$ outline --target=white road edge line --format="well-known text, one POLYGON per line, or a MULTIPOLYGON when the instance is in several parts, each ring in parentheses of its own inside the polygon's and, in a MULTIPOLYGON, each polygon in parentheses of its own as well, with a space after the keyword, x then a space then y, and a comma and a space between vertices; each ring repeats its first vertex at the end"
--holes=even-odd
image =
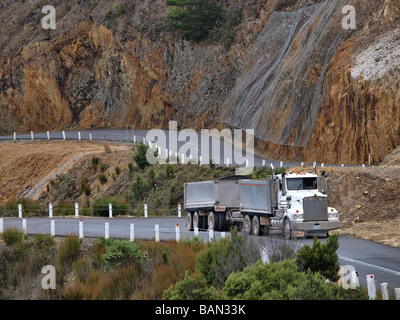
POLYGON ((400 271, 397 271, 389 269, 379 266, 371 264, 357 260, 339 255, 339 259, 346 261, 363 265, 373 268, 390 273, 400 276, 400 271))

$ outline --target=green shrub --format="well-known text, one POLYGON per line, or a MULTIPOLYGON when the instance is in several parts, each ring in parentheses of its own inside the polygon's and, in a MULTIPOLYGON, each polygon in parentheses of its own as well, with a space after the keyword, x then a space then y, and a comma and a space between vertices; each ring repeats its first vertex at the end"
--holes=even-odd
POLYGON ((277 11, 282 11, 287 8, 296 4, 298 0, 278 0, 276 4, 275 9, 277 11))
POLYGON ((103 184, 107 183, 108 180, 107 179, 106 175, 103 173, 99 175, 98 178, 101 184, 103 184))
POLYGON ((22 243, 23 237, 24 239, 24 235, 22 232, 15 228, 9 228, 11 229, 6 229, 1 235, 2 238, 4 242, 8 245, 13 245, 22 243))
POLYGON ((217 288, 221 288, 231 273, 242 269, 253 264, 261 257, 256 245, 255 245, 252 240, 247 240, 242 236, 237 233, 236 227, 231 233, 231 239, 226 238, 214 243, 209 243, 207 247, 197 256, 196 261, 197 262, 196 271, 202 273, 208 284, 217 288))
POLYGON ((129 188, 128 199, 131 199, 130 203, 138 202, 142 202, 148 190, 148 186, 146 180, 142 179, 141 175, 136 175, 135 181, 131 184, 129 188))
POLYGON ((201 1, 195 0, 167 0, 166 2, 169 7, 170 5, 170 11, 169 18, 173 27, 180 31, 181 34, 184 39, 189 40, 200 41, 207 37, 210 31, 215 27, 217 20, 221 18, 226 10, 226 9, 219 1, 213 0, 205 0, 201 1))
POLYGON ((120 5, 118 4, 117 3, 114 7, 114 10, 117 15, 121 15, 122 13, 122 9, 120 5))
POLYGON ((169 164, 168 163, 165 167, 165 174, 168 179, 170 179, 174 177, 175 171, 173 166, 169 164))
POLYGON ((92 158, 92 164, 93 170, 96 170, 100 162, 100 159, 98 157, 94 156, 92 158))
POLYGON ((36 247, 40 249, 45 248, 50 248, 55 246, 55 240, 51 235, 47 234, 39 234, 41 233, 34 235, 33 240, 34 243, 36 247))
POLYGON ((139 144, 135 153, 133 157, 133 159, 136 163, 139 168, 142 169, 143 169, 150 164, 148 163, 147 159, 146 154, 149 147, 146 145, 142 143, 140 144, 139 144))
POLYGON ((58 250, 58 257, 61 264, 65 266, 68 265, 72 264, 72 262, 76 260, 80 255, 80 242, 79 238, 75 235, 70 235, 65 238, 62 243, 60 243, 58 250))
POLYGON ((185 274, 185 278, 176 283, 174 287, 172 286, 168 289, 163 292, 163 296, 165 300, 216 300, 219 298, 214 287, 209 287, 206 280, 203 277, 201 273, 197 273, 190 276, 186 270, 185 274))
POLYGON ((142 260, 146 258, 146 254, 141 251, 139 245, 126 240, 112 240, 105 243, 105 252, 102 256, 103 261, 106 263, 106 266, 127 266, 133 264, 138 265, 142 260))
POLYGON ((299 272, 296 261, 294 259, 276 263, 262 264, 259 260, 254 266, 246 268, 242 271, 230 275, 224 285, 223 292, 226 298, 231 299, 254 300, 326 300, 349 299, 366 299, 365 290, 360 289, 354 290, 345 290, 334 283, 326 282, 324 277, 319 273, 303 272, 299 272))
POLYGON ((322 243, 314 236, 313 246, 305 245, 298 251, 296 259, 299 269, 299 271, 305 271, 309 270, 314 273, 318 272, 326 278, 332 281, 337 281, 339 278, 338 272, 340 268, 340 264, 338 258, 338 256, 336 252, 339 247, 338 239, 338 235, 336 234, 329 237, 326 243, 322 243))

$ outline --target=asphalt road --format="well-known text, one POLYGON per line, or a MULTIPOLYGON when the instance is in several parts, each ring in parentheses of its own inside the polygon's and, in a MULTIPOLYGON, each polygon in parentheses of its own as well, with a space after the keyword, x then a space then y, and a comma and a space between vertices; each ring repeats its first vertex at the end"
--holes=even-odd
MULTIPOLYGON (((184 144, 187 148, 184 152, 186 161, 189 159, 189 147, 199 155, 203 154, 203 161, 206 161, 205 154, 210 157, 214 157, 216 164, 222 164, 227 162, 227 158, 229 158, 229 163, 241 167, 245 166, 244 159, 240 159, 236 163, 234 154, 250 157, 252 154, 251 152, 247 155, 236 146, 231 144, 232 149, 228 153, 221 138, 219 145, 210 139, 208 145, 208 152, 202 151, 201 142, 201 135, 197 133, 197 139, 191 139, 187 138, 186 141, 177 141, 177 147, 173 146, 169 136, 169 131, 164 131, 166 139, 163 149, 167 148, 172 151, 173 156, 176 152, 181 159, 181 149, 184 144)), ((89 140, 91 134, 92 140, 103 141, 120 142, 133 143, 135 138, 137 142, 143 142, 143 137, 147 137, 149 130, 120 130, 104 129, 102 130, 80 131, 80 136, 81 140, 89 140)), ((268 159, 254 154, 254 167, 260 167, 264 163, 268 166, 272 163, 275 168, 280 166, 280 161, 268 159)), ((79 140, 79 135, 78 131, 65 131, 66 140, 79 140)), ((17 141, 31 141, 31 134, 23 134, 17 133, 16 137, 17 141)), ((63 140, 63 132, 50 132, 50 140, 63 140)), ((43 133, 34 133, 34 139, 39 140, 47 140, 47 132, 43 133)), ((299 166, 301 162, 283 162, 283 167, 288 167, 299 166)), ((14 139, 12 134, 7 136, 0 136, 0 142, 9 141, 14 139)), ((156 145, 162 142, 154 141, 156 145)), ((313 165, 309 163, 305 164, 309 166, 313 165)), ((179 138, 183 139, 184 135, 179 138)), ((245 137, 245 132, 242 136, 245 137)))
MULTIPOLYGON (((155 224, 159 225, 161 241, 174 240, 176 236, 175 228, 179 223, 180 239, 191 239, 195 234, 187 230, 185 226, 185 218, 170 217, 165 218, 61 218, 55 217, 55 236, 62 236, 79 234, 79 221, 83 220, 84 237, 103 237, 105 233, 105 223, 109 222, 110 238, 125 239, 130 239, 130 224, 134 224, 134 239, 155 240, 155 224)), ((354 266, 359 275, 359 282, 366 287, 366 275, 374 274, 378 290, 381 283, 386 282, 391 290, 395 288, 400 288, 400 248, 394 248, 369 241, 340 235, 339 240, 339 246, 338 253, 341 266, 350 265, 354 266)), ((50 218, 28 218, 27 223, 27 234, 50 234, 50 218)), ((253 238, 261 245, 270 248, 283 241, 278 235, 271 235, 253 238)), ((22 219, 16 218, 4 218, 4 228, 17 228, 22 230, 22 219)), ((311 245, 314 239, 290 240, 291 247, 295 250, 306 244, 311 245)), ((200 231, 199 236, 203 241, 207 241, 209 236, 208 230, 200 231)), ((221 232, 214 231, 214 235, 217 240, 221 238, 221 232)), ((319 237, 320 241, 324 242, 327 238, 319 237)))

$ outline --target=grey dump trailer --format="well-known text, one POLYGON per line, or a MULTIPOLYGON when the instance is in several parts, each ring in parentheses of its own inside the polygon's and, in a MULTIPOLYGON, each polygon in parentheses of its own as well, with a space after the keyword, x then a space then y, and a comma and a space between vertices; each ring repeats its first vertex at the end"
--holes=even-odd
POLYGON ((247 234, 257 235, 269 233, 270 229, 279 229, 286 238, 290 239, 293 235, 301 237, 314 233, 323 233, 330 234, 339 232, 340 224, 339 215, 336 209, 327 206, 327 196, 319 191, 317 185, 317 175, 313 173, 283 173, 279 175, 272 175, 263 180, 257 180, 244 176, 229 176, 214 180, 198 182, 184 183, 184 209, 186 213, 186 225, 189 230, 196 228, 203 229, 212 229, 218 231, 225 231, 231 226, 236 225, 247 234))
POLYGON ((184 208, 187 214, 187 228, 191 230, 195 228, 204 229, 210 228, 217 231, 225 231, 229 226, 237 224, 246 228, 252 227, 248 224, 253 224, 254 234, 258 234, 262 231, 262 227, 266 225, 270 225, 270 219, 273 215, 272 208, 276 202, 276 192, 272 180, 253 180, 248 177, 238 176, 229 176, 223 178, 209 181, 185 183, 184 192, 185 197, 184 202, 184 208))

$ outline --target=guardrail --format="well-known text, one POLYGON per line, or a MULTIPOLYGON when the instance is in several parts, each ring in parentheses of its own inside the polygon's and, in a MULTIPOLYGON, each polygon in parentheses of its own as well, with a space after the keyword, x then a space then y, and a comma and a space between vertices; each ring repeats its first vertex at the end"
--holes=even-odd
MULTIPOLYGON (((17 134, 15 131, 12 136, 0 136, 0 140, 16 141, 20 140, 23 141, 39 139, 50 140, 72 140, 79 141, 84 140, 93 141, 91 140, 105 141, 134 144, 138 143, 142 143, 154 148, 158 149, 158 153, 166 158, 175 156, 176 160, 182 163, 186 163, 190 162, 203 164, 202 157, 200 156, 196 159, 191 157, 191 155, 179 154, 176 152, 171 152, 168 148, 164 148, 148 140, 145 134, 141 134, 135 135, 133 129, 130 134, 127 129, 125 134, 119 133, 91 132, 84 131, 72 132, 65 132, 67 131, 57 132, 35 133, 32 131, 28 134, 17 134)), ((305 162, 293 163, 286 163, 282 161, 272 161, 275 163, 279 163, 280 168, 284 167, 299 166, 305 166, 305 162)), ((222 165, 226 165, 228 166, 233 165, 232 159, 227 158, 222 160, 222 165)), ((363 163, 357 166, 365 167, 370 166, 372 161, 371 154, 368 154, 368 165, 363 163)), ((268 165, 267 160, 263 159, 258 164, 254 163, 254 167, 268 165)), ((339 166, 343 167, 348 166, 353 167, 358 165, 348 165, 342 164, 339 166)), ((324 167, 327 165, 321 162, 320 167, 324 167)), ((318 165, 315 161, 314 165, 318 165)), ((309 164, 307 165, 311 166, 313 165, 309 164)))
POLYGON ((370 300, 376 300, 378 297, 377 293, 376 282, 380 282, 380 288, 381 296, 382 300, 389 300, 392 295, 396 300, 400 300, 400 288, 396 288, 392 289, 389 287, 387 282, 383 282, 376 278, 374 274, 370 274, 364 275, 358 273, 352 265, 341 266, 339 272, 340 278, 338 284, 343 286, 346 289, 355 289, 360 286, 359 279, 360 276, 366 279, 368 294, 370 300), (390 296, 389 292, 390 289, 391 289, 392 293, 390 296))

